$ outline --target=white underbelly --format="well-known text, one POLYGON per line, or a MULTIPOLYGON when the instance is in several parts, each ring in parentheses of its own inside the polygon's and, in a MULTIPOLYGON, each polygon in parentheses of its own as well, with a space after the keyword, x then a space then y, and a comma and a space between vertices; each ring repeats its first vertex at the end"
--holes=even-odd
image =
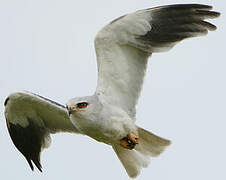
POLYGON ((76 120, 77 121, 73 121, 73 123, 81 132, 82 133, 100 142, 103 142, 107 144, 115 144, 119 143, 121 139, 125 137, 132 131, 130 127, 126 124, 125 125, 125 121, 115 120, 110 119, 102 121, 98 121, 84 120, 84 119, 80 121, 76 120))

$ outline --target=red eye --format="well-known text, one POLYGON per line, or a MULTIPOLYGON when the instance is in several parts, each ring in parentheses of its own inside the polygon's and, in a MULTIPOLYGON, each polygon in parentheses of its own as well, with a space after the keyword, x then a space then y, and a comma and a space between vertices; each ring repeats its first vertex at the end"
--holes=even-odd
POLYGON ((86 108, 88 105, 88 103, 84 102, 79 103, 77 104, 77 108, 82 109, 82 108, 86 108))

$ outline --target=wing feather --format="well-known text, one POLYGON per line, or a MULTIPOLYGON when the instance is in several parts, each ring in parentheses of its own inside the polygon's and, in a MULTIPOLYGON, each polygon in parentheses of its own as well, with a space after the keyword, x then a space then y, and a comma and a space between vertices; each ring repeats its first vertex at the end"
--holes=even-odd
POLYGON ((96 93, 104 103, 114 104, 115 106, 119 106, 125 110, 130 116, 134 118, 136 109, 135 108, 140 92, 142 88, 143 80, 146 70, 148 57, 154 52, 160 52, 169 50, 177 43, 184 39, 197 36, 204 35, 210 30, 215 30, 217 26, 205 21, 205 19, 216 18, 221 14, 217 12, 211 11, 212 7, 211 6, 196 4, 177 4, 175 5, 164 6, 142 10, 118 18, 102 29, 97 35, 95 39, 95 46, 97 58, 98 70, 98 84, 96 93))
POLYGON ((11 94, 6 100, 4 104, 5 104, 5 116, 8 129, 11 138, 14 144, 19 151, 23 154, 32 170, 34 169, 32 161, 41 172, 42 168, 40 161, 40 154, 43 148, 47 148, 50 144, 50 133, 63 132, 67 132, 80 133, 71 123, 65 107, 53 101, 38 95, 26 92, 19 92, 11 94))

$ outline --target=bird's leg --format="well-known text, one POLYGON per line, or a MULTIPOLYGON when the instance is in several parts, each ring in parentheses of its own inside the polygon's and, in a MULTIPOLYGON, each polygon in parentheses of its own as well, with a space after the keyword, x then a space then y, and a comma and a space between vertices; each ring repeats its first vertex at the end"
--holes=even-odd
POLYGON ((131 133, 129 134, 125 137, 120 140, 120 145, 125 148, 128 149, 132 150, 135 146, 135 145, 140 143, 138 142, 139 136, 135 135, 137 134, 131 133))

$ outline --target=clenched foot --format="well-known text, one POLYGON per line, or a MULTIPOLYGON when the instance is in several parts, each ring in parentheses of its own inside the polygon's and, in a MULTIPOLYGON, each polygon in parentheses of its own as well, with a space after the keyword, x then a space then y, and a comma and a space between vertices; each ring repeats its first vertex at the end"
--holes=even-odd
POLYGON ((135 135, 137 134, 131 133, 129 134, 125 137, 120 140, 120 145, 125 148, 128 149, 132 150, 135 146, 135 145, 140 143, 138 142, 139 136, 135 135))

